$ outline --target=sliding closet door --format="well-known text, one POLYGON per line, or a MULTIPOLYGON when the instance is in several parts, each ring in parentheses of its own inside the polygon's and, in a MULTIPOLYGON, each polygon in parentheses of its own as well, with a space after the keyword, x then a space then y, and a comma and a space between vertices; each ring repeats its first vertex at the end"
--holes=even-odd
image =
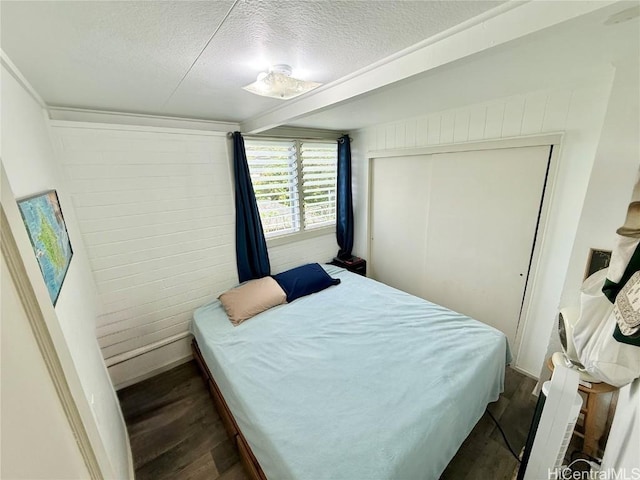
POLYGON ((537 223, 549 155, 550 147, 528 147, 418 156, 396 164, 394 159, 377 159, 373 161, 372 206, 371 215, 372 225, 371 262, 375 278, 482 321, 503 331, 513 347, 537 223), (410 179, 407 190, 393 208, 381 205, 402 189, 402 178, 410 179), (398 213, 408 206, 411 216, 399 218, 398 213), (381 177, 380 172, 393 176, 395 185, 381 177), (392 263, 385 258, 390 254, 389 246, 393 250, 392 263), (386 231, 387 221, 393 230, 386 231), (420 233, 412 239, 414 232, 420 233))
POLYGON ((422 280, 423 268, 426 256, 426 232, 427 228, 426 215, 429 199, 429 184, 431 176, 431 164, 425 156, 412 156, 374 160, 371 172, 372 200, 370 222, 371 234, 370 271, 369 275, 387 284, 417 296, 423 296, 422 280))

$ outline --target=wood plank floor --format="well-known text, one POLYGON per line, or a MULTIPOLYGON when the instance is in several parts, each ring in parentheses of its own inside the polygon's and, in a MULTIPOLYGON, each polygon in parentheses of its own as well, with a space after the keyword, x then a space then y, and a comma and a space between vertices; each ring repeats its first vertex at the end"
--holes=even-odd
MULTIPOLYGON (((130 436, 137 480, 200 480, 246 480, 235 446, 229 440, 196 365, 192 361, 162 374, 122 390, 118 393, 130 436)), ((500 433, 486 412, 443 473, 441 480, 510 480, 517 463, 506 447, 500 433)), ((498 400, 489 406, 490 411, 498 419, 513 447, 518 453, 525 443, 536 400, 531 394, 535 385, 535 381, 508 368, 505 383, 505 391, 498 400)))

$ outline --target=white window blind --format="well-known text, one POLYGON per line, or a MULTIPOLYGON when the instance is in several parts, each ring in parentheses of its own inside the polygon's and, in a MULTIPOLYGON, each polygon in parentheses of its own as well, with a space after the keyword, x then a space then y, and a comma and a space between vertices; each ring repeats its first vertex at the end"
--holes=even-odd
POLYGON ((331 226, 335 224, 336 208, 337 147, 335 142, 265 139, 245 138, 246 153, 257 202, 265 234, 267 238, 331 226))
POLYGON ((302 142, 300 148, 300 154, 302 166, 302 185, 304 216, 304 229, 312 229, 334 225, 336 220, 336 191, 337 169, 337 147, 335 143, 320 143, 302 142))
POLYGON ((261 141, 245 140, 245 148, 252 181, 263 226, 266 237, 298 232, 300 223, 298 185, 298 175, 296 157, 297 150, 295 141, 261 141))

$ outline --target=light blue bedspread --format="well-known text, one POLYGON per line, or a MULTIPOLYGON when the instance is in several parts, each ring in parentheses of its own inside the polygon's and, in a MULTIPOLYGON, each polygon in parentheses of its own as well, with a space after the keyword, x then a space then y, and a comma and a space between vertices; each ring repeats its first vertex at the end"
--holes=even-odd
POLYGON ((331 275, 342 280, 340 285, 271 309, 236 327, 232 326, 218 300, 196 310, 192 330, 203 355, 239 426, 269 480, 312 480, 437 479, 481 416, 488 402, 495 401, 503 389, 505 364, 511 360, 506 338, 501 332, 472 319, 374 281, 331 266, 324 266, 331 275))

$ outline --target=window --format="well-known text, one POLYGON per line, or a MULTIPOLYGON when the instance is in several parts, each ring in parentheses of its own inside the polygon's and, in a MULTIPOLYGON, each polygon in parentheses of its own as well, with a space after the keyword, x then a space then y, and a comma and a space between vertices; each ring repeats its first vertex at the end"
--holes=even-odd
POLYGON ((245 145, 247 158, 257 202, 266 238, 335 226, 336 213, 337 147, 335 141, 316 141, 245 138, 245 145))

